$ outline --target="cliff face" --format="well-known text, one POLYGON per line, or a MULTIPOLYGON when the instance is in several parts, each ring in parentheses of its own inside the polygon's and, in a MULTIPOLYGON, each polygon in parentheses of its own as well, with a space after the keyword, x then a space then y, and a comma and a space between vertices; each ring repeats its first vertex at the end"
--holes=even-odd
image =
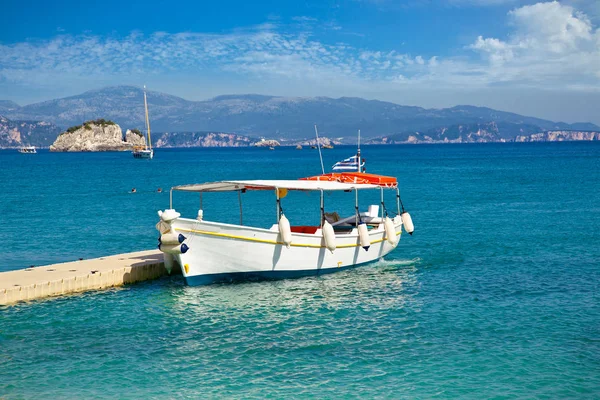
POLYGON ((63 132, 57 137, 55 141, 50 147, 50 151, 82 152, 91 151, 117 151, 132 150, 133 144, 124 141, 122 131, 118 124, 107 124, 85 123, 84 125, 71 131, 63 132))
POLYGON ((408 132, 368 140, 366 144, 390 144, 413 143, 473 143, 496 142, 522 142, 545 141, 567 141, 590 140, 599 140, 600 131, 581 131, 569 130, 541 131, 538 126, 532 125, 493 122, 475 124, 457 125, 432 129, 420 132, 408 132))
MULTIPOLYGON (((324 137, 319 137, 319 144, 322 146, 326 146, 337 145, 341 144, 341 142, 334 140, 331 139, 323 136, 324 137)), ((308 139, 295 142, 292 143, 292 145, 296 145, 298 144, 304 146, 316 146, 317 142, 316 138, 312 139, 308 139)))
POLYGON ((276 140, 269 140, 263 139, 259 141, 254 143, 253 146, 258 147, 274 147, 282 145, 276 140))
POLYGON ((546 132, 538 133, 528 136, 517 136, 515 139, 516 142, 534 142, 557 141, 596 141, 600 140, 600 132, 580 131, 548 131, 546 132))
POLYGON ((125 137, 125 142, 130 145, 133 146, 144 146, 146 145, 146 141, 144 136, 140 133, 128 129, 126 132, 125 137))
POLYGON ((212 132, 166 132, 159 135, 155 145, 157 147, 169 148, 170 147, 242 147, 249 146, 252 141, 249 137, 230 133, 212 132))
POLYGON ((1 116, 0 117, 0 148, 16 148, 28 145, 33 145, 39 147, 45 147, 50 145, 60 131, 58 127, 52 124, 45 122, 23 121, 13 121, 1 116))

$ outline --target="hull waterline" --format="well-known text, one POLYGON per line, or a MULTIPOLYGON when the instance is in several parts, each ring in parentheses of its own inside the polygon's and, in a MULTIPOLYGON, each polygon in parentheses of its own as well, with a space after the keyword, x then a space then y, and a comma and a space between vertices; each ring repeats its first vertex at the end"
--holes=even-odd
POLYGON ((180 218, 173 225, 175 232, 183 234, 189 247, 185 254, 175 254, 171 256, 180 264, 186 284, 193 286, 222 282, 245 280, 280 279, 294 278, 332 273, 368 264, 379 260, 395 248, 400 238, 401 230, 401 221, 398 217, 394 222, 397 237, 393 245, 387 240, 383 224, 369 231, 370 246, 367 251, 362 247, 356 229, 343 233, 336 233, 337 248, 332 252, 325 247, 324 239, 319 228, 314 234, 293 233, 291 246, 287 248, 281 241, 279 231, 180 218))

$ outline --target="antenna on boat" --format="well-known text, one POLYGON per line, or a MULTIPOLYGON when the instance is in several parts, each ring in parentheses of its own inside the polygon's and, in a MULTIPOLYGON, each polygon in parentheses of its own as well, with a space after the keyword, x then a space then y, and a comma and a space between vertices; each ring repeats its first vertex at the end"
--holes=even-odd
POLYGON ((316 138, 320 160, 321 165, 322 169, 322 173, 325 174, 324 171, 324 167, 323 162, 320 145, 318 133, 317 126, 315 123, 314 127, 315 127, 316 138))
POLYGON ((358 135, 357 154, 357 172, 361 172, 361 161, 360 142, 360 128, 358 131, 358 135))

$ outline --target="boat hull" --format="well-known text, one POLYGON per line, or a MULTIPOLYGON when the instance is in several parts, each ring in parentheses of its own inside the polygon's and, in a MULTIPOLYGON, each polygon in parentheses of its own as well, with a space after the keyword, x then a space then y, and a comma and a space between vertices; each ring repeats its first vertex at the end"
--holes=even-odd
POLYGON ((148 159, 152 159, 153 157, 153 150, 142 150, 140 151, 134 151, 133 153, 133 157, 135 158, 148 159))
POLYGON ((336 233, 336 248, 333 253, 326 248, 320 229, 314 234, 292 233, 292 243, 288 249, 282 242, 279 231, 187 219, 178 219, 172 224, 175 231, 186 236, 186 243, 189 249, 185 254, 174 255, 181 266, 186 283, 193 286, 225 281, 243 280, 292 278, 330 273, 367 264, 378 260, 393 250, 397 245, 401 232, 401 221, 398 216, 394 221, 397 239, 393 245, 386 238, 383 224, 369 231, 370 246, 368 251, 361 247, 356 229, 346 233, 336 233))

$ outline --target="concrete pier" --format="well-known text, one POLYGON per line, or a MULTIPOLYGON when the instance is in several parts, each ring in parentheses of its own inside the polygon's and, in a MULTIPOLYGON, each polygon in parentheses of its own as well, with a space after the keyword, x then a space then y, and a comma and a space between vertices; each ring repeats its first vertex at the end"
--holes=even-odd
POLYGON ((27 300, 31 300, 85 291, 96 290, 142 281, 154 279, 167 274, 164 267, 163 254, 157 250, 149 250, 91 259, 30 268, 0 273, 0 305, 5 305, 27 300))

